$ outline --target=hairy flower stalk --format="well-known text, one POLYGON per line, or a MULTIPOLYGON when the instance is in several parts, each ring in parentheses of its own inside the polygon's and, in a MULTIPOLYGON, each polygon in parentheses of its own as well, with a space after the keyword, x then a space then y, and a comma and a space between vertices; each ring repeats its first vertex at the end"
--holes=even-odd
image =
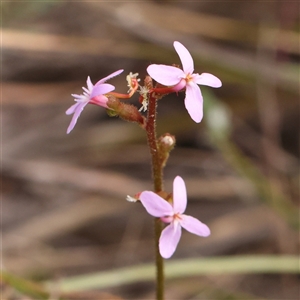
MULTIPOLYGON (((157 140, 156 127, 157 105, 157 100, 155 97, 154 93, 150 93, 149 96, 148 108, 146 129, 148 144, 150 150, 152 165, 152 175, 153 179, 154 191, 158 193, 163 191, 163 166, 160 160, 159 150, 157 140)), ((162 230, 162 224, 161 219, 155 218, 154 223, 155 245, 156 274, 156 296, 157 300, 164 300, 164 263, 159 251, 159 240, 162 230)))

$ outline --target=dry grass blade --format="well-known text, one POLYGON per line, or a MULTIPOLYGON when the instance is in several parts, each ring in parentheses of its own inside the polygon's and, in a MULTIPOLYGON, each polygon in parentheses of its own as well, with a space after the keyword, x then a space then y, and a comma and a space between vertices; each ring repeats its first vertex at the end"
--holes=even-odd
POLYGON ((115 197, 125 199, 127 194, 134 194, 145 189, 144 185, 138 181, 127 176, 115 172, 95 170, 87 169, 65 163, 45 161, 16 160, 16 161, 5 162, 4 169, 5 169, 16 177, 23 178, 33 181, 37 184, 41 183, 54 184, 62 184, 77 189, 87 190, 91 192, 98 192, 115 197))
POLYGON ((3 235, 3 246, 4 250, 17 247, 18 248, 25 247, 35 242, 40 242, 64 235, 74 230, 95 219, 105 216, 113 215, 125 210, 128 206, 125 200, 120 203, 111 199, 103 197, 98 197, 96 198, 88 198, 64 208, 60 208, 35 217, 10 230, 3 235))
MULTIPOLYGON (((298 92, 299 83, 298 80, 298 71, 279 68, 271 64, 263 63, 265 64, 258 63, 253 60, 254 56, 235 50, 226 50, 205 41, 195 39, 195 33, 191 35, 180 33, 172 27, 171 29, 165 26, 168 16, 171 16, 173 7, 168 7, 168 14, 157 5, 149 3, 153 14, 149 14, 146 6, 131 2, 116 6, 110 3, 92 4, 103 16, 107 21, 116 25, 116 23, 121 27, 132 34, 151 42, 169 48, 174 40, 179 40, 186 45, 191 52, 196 54, 195 57, 202 58, 228 70, 232 70, 239 73, 254 77, 258 73, 263 74, 265 81, 276 79, 285 86, 298 92), (162 16, 167 19, 162 24, 158 25, 155 21, 155 15, 162 16), (132 17, 128 23, 128 14, 132 17), (129 13, 135 10, 135 15, 129 13)), ((193 28, 197 27, 194 23, 193 28)))

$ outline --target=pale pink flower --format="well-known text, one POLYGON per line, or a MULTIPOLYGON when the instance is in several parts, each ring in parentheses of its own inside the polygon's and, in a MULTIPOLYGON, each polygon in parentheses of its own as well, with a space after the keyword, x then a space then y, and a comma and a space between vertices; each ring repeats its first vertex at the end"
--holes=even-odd
POLYGON ((139 199, 149 214, 160 219, 166 223, 170 223, 162 232, 159 242, 160 255, 165 258, 170 258, 175 251, 181 236, 181 227, 194 234, 205 237, 210 236, 210 230, 208 226, 193 217, 183 214, 186 208, 187 202, 187 196, 185 183, 181 177, 177 176, 174 180, 173 185, 173 205, 153 192, 149 191, 145 191, 140 194, 139 199))
POLYGON ((73 114, 73 116, 69 126, 67 130, 67 134, 71 132, 75 126, 78 118, 86 105, 90 103, 107 108, 107 104, 108 98, 104 95, 114 90, 116 88, 110 84, 104 83, 105 81, 118 75, 123 72, 123 70, 119 70, 115 72, 100 80, 94 85, 92 83, 89 76, 87 79, 87 88, 83 87, 82 88, 84 92, 80 95, 76 94, 71 94, 75 99, 76 103, 69 108, 66 112, 67 116, 73 114))
POLYGON ((186 48, 180 42, 174 41, 174 47, 181 60, 183 70, 173 66, 152 64, 147 69, 148 74, 159 83, 168 86, 174 86, 172 91, 179 91, 185 88, 186 89, 185 106, 192 119, 198 123, 203 119, 203 98, 198 84, 205 85, 217 88, 222 86, 220 79, 213 75, 208 73, 202 73, 200 76, 198 73, 194 73, 194 64, 192 56, 186 48))

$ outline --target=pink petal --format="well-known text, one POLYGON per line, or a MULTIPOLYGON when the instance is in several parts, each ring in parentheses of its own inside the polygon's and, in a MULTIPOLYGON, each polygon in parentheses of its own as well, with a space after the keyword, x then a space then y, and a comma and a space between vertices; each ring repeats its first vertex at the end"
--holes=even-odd
POLYGON ((66 112, 67 115, 73 114, 75 112, 76 108, 78 105, 78 103, 73 104, 69 109, 68 107, 68 110, 66 112))
POLYGON ((170 203, 169 203, 165 200, 153 192, 149 191, 145 191, 140 194, 139 198, 141 202, 149 214, 155 217, 161 217, 173 215, 173 209, 170 203))
POLYGON ((86 97, 82 94, 78 95, 80 94, 71 94, 72 97, 76 99, 81 99, 86 97))
POLYGON ((161 256, 166 259, 171 257, 175 251, 181 236, 181 228, 180 224, 176 223, 172 223, 169 225, 162 231, 161 236, 159 242, 159 247, 161 256))
POLYGON ((153 64, 149 66, 148 65, 147 71, 150 76, 156 81, 161 84, 168 86, 170 86, 178 84, 182 78, 186 78, 184 73, 181 69, 171 66, 163 65, 153 64))
POLYGON ((184 72, 186 73, 184 74, 192 74, 194 70, 194 64, 193 59, 189 51, 180 43, 176 41, 174 43, 174 47, 180 58, 184 72))
POLYGON ((98 81, 95 85, 97 85, 101 84, 114 77, 120 74, 125 70, 121 69, 117 71, 98 81))
POLYGON ((76 106, 73 117, 67 130, 67 134, 68 134, 72 131, 75 126, 77 122, 77 120, 79 117, 84 108, 88 103, 89 102, 79 102, 75 104, 76 106))
POLYGON ((186 87, 186 91, 185 106, 192 119, 197 123, 198 123, 202 120, 203 116, 203 99, 199 86, 193 82, 189 82, 186 87))
POLYGON ((185 183, 183 179, 179 176, 178 176, 174 179, 173 186, 173 204, 174 212, 176 213, 180 213, 180 214, 184 212, 186 208, 187 202, 187 195, 185 183))
POLYGON ((188 231, 194 234, 201 236, 206 237, 210 235, 210 230, 208 227, 208 226, 201 222, 197 219, 193 217, 185 215, 181 215, 181 218, 180 225, 188 231))
POLYGON ((209 73, 202 73, 201 75, 197 74, 195 74, 194 79, 194 81, 198 84, 209 86, 216 88, 218 88, 222 86, 222 83, 220 79, 213 75, 209 73))
POLYGON ((90 92, 92 90, 94 86, 91 81, 90 77, 88 75, 87 79, 87 83, 86 81, 88 89, 90 92))
POLYGON ((97 96, 105 94, 110 92, 114 90, 116 88, 113 85, 104 83, 105 84, 95 85, 90 95, 90 97, 91 99, 97 96))

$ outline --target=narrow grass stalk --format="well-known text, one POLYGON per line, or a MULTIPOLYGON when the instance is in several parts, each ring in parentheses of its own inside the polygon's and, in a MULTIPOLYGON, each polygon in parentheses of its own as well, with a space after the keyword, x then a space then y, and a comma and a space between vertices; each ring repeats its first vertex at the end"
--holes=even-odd
MULTIPOLYGON (((168 279, 176 279, 197 276, 205 276, 212 275, 217 276, 247 274, 300 274, 299 265, 299 255, 241 255, 239 256, 229 256, 211 257, 195 258, 167 261, 165 268, 165 272, 168 279)), ((135 283, 143 281, 154 280, 154 265, 151 263, 148 264, 126 267, 108 271, 104 271, 96 273, 76 276, 63 279, 60 282, 60 289, 62 293, 66 292, 87 291, 92 289, 96 289, 118 287, 122 285, 135 283)))

